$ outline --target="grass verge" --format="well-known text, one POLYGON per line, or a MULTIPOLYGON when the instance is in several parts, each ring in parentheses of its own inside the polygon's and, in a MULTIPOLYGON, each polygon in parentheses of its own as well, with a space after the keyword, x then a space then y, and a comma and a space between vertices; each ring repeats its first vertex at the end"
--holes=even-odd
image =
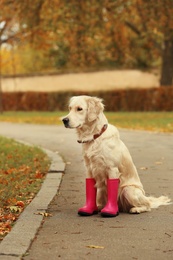
POLYGON ((118 127, 131 129, 142 130, 152 131, 161 132, 169 132, 169 133, 173 132, 173 112, 125 112, 121 113, 108 113, 108 118, 109 122, 117 126, 118 127))
MULTIPOLYGON (((105 112, 109 122, 114 125, 121 128, 128 128, 132 129, 145 130, 163 132, 173 132, 173 112, 105 112)), ((68 113, 66 112, 61 112, 6 112, 0 115, 0 121, 12 122, 23 123, 46 124, 53 124, 62 125, 60 118, 68 113)))
POLYGON ((38 148, 26 146, 9 139, 0 136, 0 163, 1 167, 0 172, 0 241, 10 231, 14 223, 17 219, 27 204, 29 204, 35 195, 39 190, 46 174, 49 166, 50 162, 47 156, 43 151, 38 148))

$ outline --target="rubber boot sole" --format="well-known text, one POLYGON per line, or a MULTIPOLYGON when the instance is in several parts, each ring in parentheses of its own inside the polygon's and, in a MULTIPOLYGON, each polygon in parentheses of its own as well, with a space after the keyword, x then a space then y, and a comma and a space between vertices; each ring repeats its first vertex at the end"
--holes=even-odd
POLYGON ((84 211, 80 211, 79 210, 78 215, 83 216, 91 216, 99 213, 97 212, 99 211, 95 211, 91 213, 85 212, 84 211))
POLYGON ((110 218, 115 217, 119 215, 119 212, 115 213, 117 214, 113 214, 106 212, 101 212, 101 216, 106 218, 110 218))

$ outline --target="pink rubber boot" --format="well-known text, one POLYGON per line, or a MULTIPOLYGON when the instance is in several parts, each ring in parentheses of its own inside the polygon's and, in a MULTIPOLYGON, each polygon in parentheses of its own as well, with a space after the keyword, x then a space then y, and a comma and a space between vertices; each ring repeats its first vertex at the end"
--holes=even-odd
POLYGON ((78 210, 78 214, 82 216, 90 216, 98 213, 98 209, 96 203, 96 195, 97 191, 95 187, 95 179, 91 178, 87 178, 86 181, 86 203, 83 207, 78 210))
POLYGON ((105 207, 101 210, 101 216, 106 217, 115 217, 119 214, 118 203, 117 204, 118 195, 119 179, 108 179, 107 182, 107 203, 105 207))

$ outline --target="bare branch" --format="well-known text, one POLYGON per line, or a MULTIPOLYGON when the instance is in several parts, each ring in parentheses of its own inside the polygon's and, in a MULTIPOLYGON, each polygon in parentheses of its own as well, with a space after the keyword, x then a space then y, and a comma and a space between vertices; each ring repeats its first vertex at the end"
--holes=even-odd
POLYGON ((135 25, 130 22, 126 20, 125 22, 125 26, 126 25, 134 32, 138 35, 141 36, 141 32, 137 29, 135 25))

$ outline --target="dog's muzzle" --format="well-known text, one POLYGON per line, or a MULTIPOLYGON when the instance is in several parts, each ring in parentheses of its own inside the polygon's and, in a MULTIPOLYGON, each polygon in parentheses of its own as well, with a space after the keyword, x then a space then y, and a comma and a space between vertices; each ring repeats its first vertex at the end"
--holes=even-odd
POLYGON ((67 129, 69 126, 69 118, 67 117, 65 118, 62 119, 62 120, 64 124, 64 125, 67 129))

